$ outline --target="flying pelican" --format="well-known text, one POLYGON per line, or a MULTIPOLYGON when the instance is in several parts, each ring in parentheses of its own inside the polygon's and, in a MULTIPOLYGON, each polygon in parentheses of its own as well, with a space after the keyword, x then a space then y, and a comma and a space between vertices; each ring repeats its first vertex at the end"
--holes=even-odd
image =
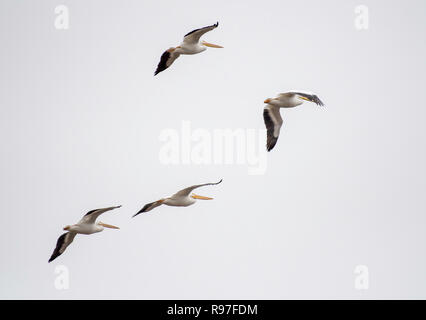
POLYGON ((200 53, 206 50, 206 47, 219 48, 224 48, 221 46, 213 44, 203 41, 200 42, 200 37, 204 34, 218 27, 218 22, 210 26, 205 27, 193 30, 185 35, 183 41, 179 46, 170 48, 163 53, 154 75, 156 75, 161 72, 168 68, 181 54, 190 55, 200 53))
POLYGON ((291 91, 292 92, 281 93, 275 98, 269 98, 264 101, 267 105, 264 109, 263 115, 265 124, 267 131, 267 142, 266 146, 268 151, 273 149, 278 139, 280 130, 283 122, 280 112, 280 108, 291 108, 300 105, 305 101, 315 102, 314 103, 320 106, 324 106, 323 102, 319 99, 317 95, 311 93, 291 91))
POLYGON ((85 214, 81 220, 77 224, 64 226, 63 230, 69 231, 60 236, 57 241, 56 247, 48 262, 52 261, 62 254, 65 250, 72 242, 77 234, 91 234, 103 231, 104 227, 114 229, 119 229, 118 227, 100 222, 96 222, 96 219, 104 212, 118 208, 122 206, 116 206, 112 207, 104 208, 92 210, 85 214))
POLYGON ((219 182, 215 183, 207 183, 188 187, 179 191, 170 197, 168 198, 164 198, 154 202, 146 204, 142 209, 133 216, 134 217, 140 214, 140 213, 147 212, 163 204, 170 206, 181 206, 186 207, 191 205, 195 203, 196 199, 205 200, 212 200, 213 198, 197 195, 191 192, 195 189, 203 186, 212 185, 216 185, 222 182, 222 178, 219 182))

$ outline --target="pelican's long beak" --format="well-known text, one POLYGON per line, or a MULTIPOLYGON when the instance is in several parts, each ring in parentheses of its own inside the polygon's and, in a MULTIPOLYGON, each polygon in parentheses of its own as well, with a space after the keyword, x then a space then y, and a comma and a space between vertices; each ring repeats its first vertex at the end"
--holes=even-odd
POLYGON ((100 222, 99 225, 100 225, 107 228, 114 229, 120 229, 119 227, 107 224, 100 222))
POLYGON ((202 196, 194 194, 192 194, 191 197, 195 199, 206 200, 212 200, 213 198, 202 196))
POLYGON ((213 44, 203 41, 202 44, 208 47, 217 48, 222 48, 224 47, 214 44, 213 44))
POLYGON ((268 103, 272 100, 269 98, 268 98, 264 101, 264 103, 268 103))
POLYGON ((303 96, 298 96, 299 98, 307 101, 312 102, 311 100, 303 96))

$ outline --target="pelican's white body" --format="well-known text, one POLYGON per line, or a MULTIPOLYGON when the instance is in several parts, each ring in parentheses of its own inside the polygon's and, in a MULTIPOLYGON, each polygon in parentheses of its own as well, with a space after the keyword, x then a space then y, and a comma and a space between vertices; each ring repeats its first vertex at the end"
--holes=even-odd
POLYGON ((73 232, 80 234, 91 234, 103 231, 104 229, 104 227, 100 225, 96 224, 88 223, 79 223, 71 226, 70 227, 68 231, 73 232))
POLYGON ((179 206, 186 207, 191 205, 195 203, 197 201, 189 195, 187 196, 173 196, 164 200, 163 204, 170 206, 179 206))
POLYGON ((283 95, 279 95, 278 97, 270 100, 267 104, 268 104, 275 107, 282 108, 292 108, 300 105, 304 102, 298 98, 297 95, 290 96, 290 97, 283 95))
POLYGON ((175 53, 187 55, 191 55, 200 53, 206 50, 207 48, 203 44, 199 42, 195 43, 187 43, 184 41, 175 49, 175 53))

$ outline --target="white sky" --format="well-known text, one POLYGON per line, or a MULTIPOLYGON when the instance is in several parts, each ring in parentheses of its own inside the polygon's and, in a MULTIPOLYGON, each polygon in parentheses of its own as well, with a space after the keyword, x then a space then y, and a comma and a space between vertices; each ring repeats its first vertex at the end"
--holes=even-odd
POLYGON ((0 298, 49 299, 109 298, 156 299, 410 298, 426 298, 426 237, 424 232, 426 201, 426 141, 424 92, 426 55, 424 1, 245 1, 16 1, 0 1, 0 115, 1 169, 0 298), (293 88, 316 92, 326 105, 323 110, 310 103, 283 113, 284 124, 279 141, 269 156, 265 175, 249 175, 244 165, 185 165, 165 166, 159 161, 160 133, 166 129, 180 130, 183 121, 189 121, 193 129, 263 129, 263 100, 293 88), (90 236, 78 236, 64 254, 50 264, 46 263, 64 226, 78 221, 90 209, 122 204, 122 208, 103 215, 101 221, 122 227, 90 236), (171 68, 153 78, 153 73, 163 50, 179 44, 185 33, 218 21, 221 26, 203 37, 207 41, 223 45, 225 49, 209 49, 200 55, 180 57, 171 68), (215 181, 224 178, 222 185, 203 188, 198 193, 216 198, 185 208, 162 207, 133 219, 129 218, 144 205, 193 184, 215 181), (54 29, 54 7, 65 3, 70 10, 70 29, 63 31, 54 29), (356 5, 368 5, 370 15, 369 30, 358 31, 354 26, 356 5), (355 266, 368 266, 370 289, 361 291, 354 289, 355 266), (55 290, 55 266, 64 265, 69 269, 69 290, 55 290))

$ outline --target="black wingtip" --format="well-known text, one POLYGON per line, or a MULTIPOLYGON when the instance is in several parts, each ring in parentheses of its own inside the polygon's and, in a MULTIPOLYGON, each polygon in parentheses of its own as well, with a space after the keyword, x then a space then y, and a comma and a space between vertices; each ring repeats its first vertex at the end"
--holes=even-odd
POLYGON ((324 104, 322 100, 316 95, 314 95, 313 98, 313 102, 317 104, 318 106, 323 107, 324 107, 324 104))
POLYGON ((273 141, 268 142, 270 143, 267 142, 266 147, 266 148, 269 153, 276 145, 276 143, 278 139, 277 139, 273 141))
POLYGON ((145 212, 145 205, 142 209, 132 216, 132 218, 133 218, 138 215, 144 212, 145 212))
POLYGON ((133 215, 132 218, 133 218, 140 214, 141 212, 139 210, 139 212, 133 215))
POLYGON ((167 69, 170 66, 167 66, 167 61, 170 57, 170 54, 169 50, 164 51, 163 54, 161 56, 160 61, 157 66, 156 71, 155 69, 154 76, 155 76, 161 72, 167 69))
POLYGON ((275 146, 278 139, 276 141, 271 143, 268 145, 267 146, 267 151, 269 152, 274 149, 275 146))
POLYGON ((157 202, 151 202, 153 203, 149 203, 143 206, 143 208, 138 211, 140 212, 138 212, 134 215, 132 216, 134 217, 140 214, 141 213, 147 212, 150 211, 150 206, 156 203, 157 202))

